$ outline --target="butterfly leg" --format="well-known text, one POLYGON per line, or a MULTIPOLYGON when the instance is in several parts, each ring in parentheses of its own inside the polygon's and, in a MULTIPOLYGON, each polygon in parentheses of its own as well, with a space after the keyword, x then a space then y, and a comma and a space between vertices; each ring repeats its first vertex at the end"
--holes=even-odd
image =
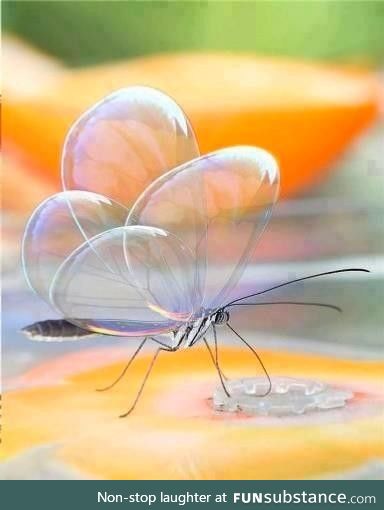
POLYGON ((213 363, 218 373, 222 387, 225 393, 230 398, 230 394, 225 384, 223 376, 219 366, 216 361, 213 353, 205 337, 203 337, 203 340, 207 348, 213 363))
POLYGON ((153 337, 150 337, 151 340, 156 343, 165 348, 164 349, 164 350, 171 351, 175 350, 174 349, 170 347, 170 346, 163 342, 153 337))
POLYGON ((143 340, 139 345, 120 374, 111 384, 103 388, 98 389, 96 390, 100 392, 108 390, 114 387, 124 376, 128 370, 130 366, 141 350, 144 346, 148 339, 148 337, 147 337, 143 339, 143 340))
POLYGON ((259 395, 257 396, 262 397, 264 397, 268 395, 272 390, 272 384, 271 379, 259 355, 256 351, 239 333, 227 322, 227 326, 237 337, 239 339, 249 348, 256 357, 264 372, 268 380, 269 387, 265 394, 259 395))
POLYGON ((228 378, 224 373, 221 368, 219 363, 218 348, 217 334, 216 330, 216 327, 213 323, 212 325, 213 332, 215 351, 215 356, 216 364, 221 373, 224 380, 226 381, 229 379, 228 378))
POLYGON ((170 348, 165 348, 161 347, 156 350, 156 351, 147 370, 137 394, 135 398, 133 403, 127 412, 119 416, 122 418, 126 417, 131 414, 134 409, 135 409, 137 402, 138 402, 143 391, 146 383, 153 368, 156 360, 161 351, 172 351, 172 349, 170 348))

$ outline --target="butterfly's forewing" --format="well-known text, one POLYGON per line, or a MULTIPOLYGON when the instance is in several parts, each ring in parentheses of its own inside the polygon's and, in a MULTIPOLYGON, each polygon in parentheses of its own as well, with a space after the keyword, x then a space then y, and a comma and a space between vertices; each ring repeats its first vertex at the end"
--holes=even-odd
POLYGON ((127 224, 143 224, 159 227, 173 233, 187 245, 194 255, 199 291, 202 307, 205 313, 223 306, 229 298, 238 297, 235 287, 266 224, 278 194, 279 182, 279 173, 277 164, 272 155, 261 149, 253 147, 235 147, 221 150, 196 159, 172 171, 158 179, 142 194, 134 205, 127 219, 127 224))
POLYGON ((52 196, 38 206, 31 216, 25 230, 22 246, 22 256, 24 273, 30 286, 47 301, 49 301, 49 289, 52 281, 59 267, 70 256, 73 251, 89 239, 100 233, 123 224, 127 216, 127 209, 119 204, 98 194, 81 191, 67 191, 52 196))
POLYGON ((64 189, 87 190, 102 194, 128 207, 150 183, 161 174, 199 155, 198 146, 190 124, 180 107, 169 97, 155 89, 137 86, 120 90, 108 96, 89 110, 74 124, 67 137, 64 148, 62 163, 62 178, 64 189))
POLYGON ((116 228, 98 235, 81 246, 64 262, 57 272, 51 286, 50 293, 51 302, 68 320, 81 327, 88 330, 111 335, 136 336, 162 334, 175 329, 193 316, 196 306, 194 284, 194 274, 187 269, 192 267, 190 253, 175 236, 159 229, 142 226, 129 226, 116 228))

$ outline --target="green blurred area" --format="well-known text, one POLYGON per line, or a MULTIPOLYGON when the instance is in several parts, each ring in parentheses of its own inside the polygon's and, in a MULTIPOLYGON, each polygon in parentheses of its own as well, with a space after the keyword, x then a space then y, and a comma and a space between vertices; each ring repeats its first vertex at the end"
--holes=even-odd
POLYGON ((71 65, 91 64, 108 60, 166 51, 197 50, 220 50, 253 51, 263 54, 274 54, 382 65, 384 61, 384 2, 359 1, 304 2, 282 1, 173 1, 103 1, 65 1, 8 1, 3 2, 3 25, 5 29, 20 35, 71 65))

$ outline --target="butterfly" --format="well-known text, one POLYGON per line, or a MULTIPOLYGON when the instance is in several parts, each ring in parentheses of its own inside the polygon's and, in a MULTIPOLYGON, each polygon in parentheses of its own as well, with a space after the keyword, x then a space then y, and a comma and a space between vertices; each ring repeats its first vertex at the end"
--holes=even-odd
MULTIPOLYGON (((63 191, 49 198, 37 207, 27 223, 22 244, 23 269, 29 286, 65 318, 39 322, 23 328, 24 333, 34 340, 59 341, 85 338, 96 334, 143 338, 123 372, 107 389, 113 386, 122 378, 137 355, 148 341, 156 342, 157 348, 136 398, 124 417, 134 409, 157 357, 161 351, 174 351, 192 346, 201 341, 206 345, 225 391, 229 395, 218 359, 216 326, 225 325, 258 356, 253 347, 230 325, 230 311, 233 306, 264 304, 251 303, 247 300, 293 282, 328 274, 361 269, 343 269, 296 279, 247 296, 242 295, 238 283, 268 222, 279 192, 279 169, 276 159, 267 151, 259 147, 235 146, 200 155, 197 141, 189 120, 175 101, 159 90, 138 86, 120 90, 104 98, 81 116, 69 131, 64 145, 61 170, 63 191), (208 331, 213 331, 214 351, 207 341, 208 331)), ((337 309, 333 304, 306 303, 337 309)), ((258 358, 268 378, 270 392, 271 381, 262 361, 258 358)))

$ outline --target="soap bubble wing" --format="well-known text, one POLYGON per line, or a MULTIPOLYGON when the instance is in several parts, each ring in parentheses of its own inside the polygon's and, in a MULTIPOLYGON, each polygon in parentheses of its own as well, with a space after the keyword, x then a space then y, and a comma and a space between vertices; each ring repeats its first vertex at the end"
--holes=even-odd
POLYGON ((111 335, 134 336, 163 334, 175 329, 190 319, 197 305, 195 301, 194 278, 193 266, 190 253, 175 236, 159 229, 142 226, 116 228, 96 236, 78 248, 59 268, 52 283, 50 291, 50 299, 54 307, 73 323, 88 330, 111 335))
POLYGON ((90 109, 74 124, 65 141, 62 163, 62 179, 64 189, 87 190, 102 194, 128 207, 154 179, 165 172, 199 155, 198 146, 191 126, 183 111, 171 98, 159 91, 151 88, 138 86, 120 90, 108 96, 90 109))
POLYGON ((253 147, 234 147, 221 150, 196 159, 179 167, 159 178, 141 195, 132 208, 127 219, 127 225, 143 224, 161 228, 175 234, 193 252, 196 262, 198 291, 203 309, 208 313, 224 305, 229 298, 240 297, 235 287, 268 220, 277 197, 279 185, 279 173, 276 161, 267 151, 253 147))
POLYGON ((37 207, 31 216, 25 230, 22 246, 22 259, 25 276, 30 286, 47 301, 49 301, 49 289, 55 274, 63 262, 71 255, 73 251, 89 239, 105 231, 123 225, 128 213, 126 208, 98 194, 81 191, 68 191, 59 193, 50 197, 37 207))

